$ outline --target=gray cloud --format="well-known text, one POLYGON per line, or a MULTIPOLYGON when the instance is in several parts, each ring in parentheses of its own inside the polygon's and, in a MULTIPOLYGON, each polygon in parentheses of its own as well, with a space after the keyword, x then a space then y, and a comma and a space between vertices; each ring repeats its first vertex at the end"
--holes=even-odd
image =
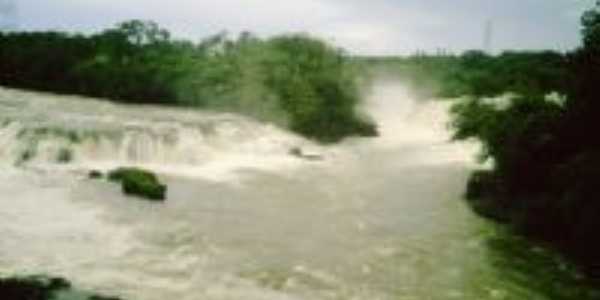
POLYGON ((196 0, 14 0, 18 2, 21 29, 33 30, 50 29, 91 32, 105 28, 123 20, 135 18, 155 20, 179 36, 196 39, 225 30, 233 33, 249 30, 265 36, 286 32, 308 32, 330 40, 354 53, 367 54, 387 54, 408 53, 419 50, 445 49, 455 51, 482 47, 484 26, 486 20, 492 20, 494 25, 494 49, 539 49, 546 48, 566 50, 579 44, 579 16, 583 10, 593 4, 593 0, 383 0, 304 0, 300 1, 252 0, 222 0, 216 1, 196 0))

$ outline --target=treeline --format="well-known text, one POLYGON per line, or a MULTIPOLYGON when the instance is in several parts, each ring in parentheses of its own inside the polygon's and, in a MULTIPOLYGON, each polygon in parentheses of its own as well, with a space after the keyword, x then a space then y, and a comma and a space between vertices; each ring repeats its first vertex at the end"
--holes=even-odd
POLYGON ((561 53, 550 51, 507 51, 497 55, 492 55, 476 50, 471 50, 459 55, 447 54, 417 54, 405 57, 375 57, 358 59, 366 69, 378 74, 384 74, 402 78, 414 92, 424 97, 454 98, 469 95, 480 97, 487 96, 495 96, 505 93, 515 93, 522 94, 539 93, 547 91, 563 91, 565 87, 565 78, 567 74, 567 56, 561 53))
MULTIPOLYGON (((512 85, 519 94, 505 104, 478 97, 472 97, 454 106, 454 126, 457 139, 477 138, 483 145, 483 159, 492 159, 494 167, 489 171, 480 171, 473 175, 468 186, 467 196, 475 209, 483 214, 509 224, 522 233, 549 243, 579 263, 587 273, 596 276, 600 275, 600 240, 598 236, 600 225, 600 202, 597 197, 600 186, 600 140, 594 133, 600 125, 600 3, 582 17, 583 46, 556 59, 539 60, 534 63, 548 65, 513 73, 514 82, 527 79, 534 80, 527 85, 512 85), (560 91, 560 96, 548 97, 550 91, 560 91)), ((484 86, 487 82, 478 80, 473 85, 484 86)))
POLYGON ((90 36, 57 32, 21 32, 0 34, 0 85, 12 87, 107 98, 120 102, 180 105, 240 112, 287 126, 296 132, 322 142, 334 142, 351 135, 371 136, 376 134, 376 127, 357 114, 355 107, 359 100, 357 72, 343 52, 317 39, 304 35, 286 35, 263 40, 247 32, 234 39, 222 34, 210 37, 198 43, 173 39, 168 31, 151 22, 134 20, 122 23, 113 28, 90 36))

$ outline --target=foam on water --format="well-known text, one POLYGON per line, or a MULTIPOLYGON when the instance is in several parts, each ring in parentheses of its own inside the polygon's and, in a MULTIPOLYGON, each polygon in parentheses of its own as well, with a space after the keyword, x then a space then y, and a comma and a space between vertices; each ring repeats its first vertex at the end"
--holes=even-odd
POLYGON ((364 149, 358 153, 372 153, 374 149, 386 152, 404 152, 402 159, 406 164, 421 165, 439 165, 453 162, 471 166, 475 164, 474 155, 479 149, 479 145, 474 142, 453 142, 450 127, 450 116, 449 112, 452 102, 448 100, 428 99, 420 99, 413 95, 409 89, 393 78, 379 78, 372 88, 372 93, 367 97, 362 109, 376 120, 381 136, 366 143, 361 142, 356 146, 352 140, 347 143, 353 148, 364 149))

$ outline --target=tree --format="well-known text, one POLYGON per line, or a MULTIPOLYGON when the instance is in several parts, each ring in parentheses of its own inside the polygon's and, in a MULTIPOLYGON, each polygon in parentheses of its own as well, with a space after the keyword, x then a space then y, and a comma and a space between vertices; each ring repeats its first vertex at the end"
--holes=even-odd
POLYGON ((583 39, 583 43, 585 48, 591 51, 600 51, 600 0, 596 4, 595 8, 591 9, 584 13, 582 17, 582 23, 583 27, 582 31, 583 39))

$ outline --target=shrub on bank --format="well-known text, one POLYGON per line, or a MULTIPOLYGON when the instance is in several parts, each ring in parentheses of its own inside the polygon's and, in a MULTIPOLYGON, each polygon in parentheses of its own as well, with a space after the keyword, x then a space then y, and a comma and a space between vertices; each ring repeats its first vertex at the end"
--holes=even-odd
POLYGON ((20 278, 8 278, 0 279, 0 296, 2 299, 19 300, 50 300, 55 293, 62 290, 70 288, 70 284, 62 279, 58 278, 28 277, 24 277, 20 278))

